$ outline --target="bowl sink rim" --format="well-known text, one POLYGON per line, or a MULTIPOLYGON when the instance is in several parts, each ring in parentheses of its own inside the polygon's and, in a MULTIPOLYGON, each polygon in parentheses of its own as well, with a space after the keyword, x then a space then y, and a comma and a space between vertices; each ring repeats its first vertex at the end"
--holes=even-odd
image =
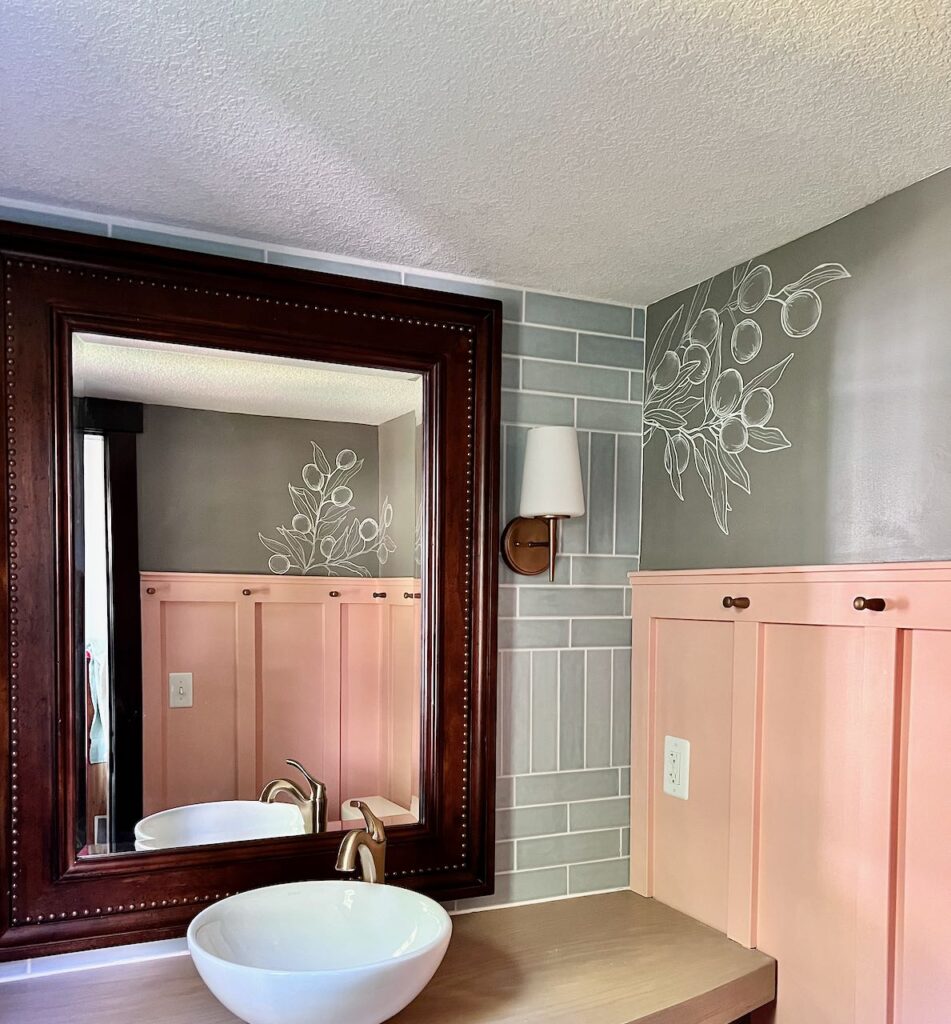
MULTIPOLYGON (((156 825, 161 826, 173 818, 197 816, 211 808, 226 808, 234 811, 267 808, 279 808, 279 811, 267 810, 261 811, 261 818, 289 816, 285 808, 300 815, 299 808, 288 802, 274 802, 266 804, 256 800, 222 800, 220 801, 206 801, 193 804, 185 804, 157 811, 140 819, 134 827, 135 839, 154 840, 162 838, 146 831, 143 827, 148 822, 151 829, 156 825)), ((303 830, 303 817, 300 824, 303 830)))
POLYGON ((243 891, 216 902, 196 915, 188 925, 186 936, 189 953, 193 955, 193 947, 197 947, 201 955, 228 969, 245 971, 268 976, 284 976, 301 978, 315 976, 353 974, 390 964, 407 963, 429 954, 442 943, 451 939, 453 929, 451 916, 438 902, 422 893, 400 887, 354 880, 336 879, 281 883, 243 891), (336 967, 317 967, 302 969, 264 967, 246 964, 217 955, 200 943, 197 937, 205 918, 211 918, 214 912, 226 903, 240 899, 254 893, 302 886, 307 887, 314 886, 340 888, 387 889, 391 891, 397 890, 428 901, 442 914, 445 931, 441 930, 437 936, 416 950, 396 957, 384 957, 348 966, 336 967))

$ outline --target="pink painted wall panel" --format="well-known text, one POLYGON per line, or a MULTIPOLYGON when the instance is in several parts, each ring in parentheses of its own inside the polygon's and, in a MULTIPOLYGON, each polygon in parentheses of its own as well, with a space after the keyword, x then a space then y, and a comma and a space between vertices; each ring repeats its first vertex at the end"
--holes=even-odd
POLYGON ((896 1024, 947 1024, 951 1019, 951 632, 914 631, 907 640, 905 705, 900 810, 904 833, 899 846, 897 897, 896 1024))
POLYGON ((335 656, 328 649, 336 641, 338 608, 328 601, 310 603, 269 601, 256 606, 256 640, 255 697, 257 736, 255 797, 270 779, 288 777, 301 781, 285 763, 288 758, 298 760, 316 777, 327 785, 329 807, 339 808, 339 731, 336 726, 339 716, 339 679, 335 656))
POLYGON ((348 682, 341 692, 340 715, 341 766, 340 771, 341 801, 363 796, 382 795, 385 773, 383 744, 386 735, 382 698, 383 631, 386 606, 371 599, 365 601, 347 600, 340 607, 341 676, 348 682))
MULTIPOLYGON (((237 679, 235 656, 235 607, 228 602, 163 602, 159 660, 161 671, 157 674, 158 698, 149 703, 161 716, 160 743, 144 743, 145 776, 148 781, 145 814, 187 803, 233 799, 238 798, 236 721, 237 679), (169 708, 167 682, 170 672, 191 672, 193 676, 193 706, 189 708, 169 708)), ((144 718, 144 736, 154 735, 154 719, 144 718)))
POLYGON ((777 1024, 842 1024, 855 1020, 854 1003, 856 971, 856 875, 861 853, 857 813, 864 741, 860 711, 863 676, 864 637, 861 629, 770 624, 765 639, 757 947, 779 960, 779 996, 775 1016, 762 1012, 760 1020, 775 1020, 777 1024))
POLYGON ((403 807, 410 808, 413 796, 418 796, 420 695, 420 646, 418 604, 395 604, 389 606, 389 637, 385 649, 385 671, 384 716, 388 733, 386 741, 387 765, 384 796, 403 807))
POLYGON ((730 623, 665 619, 656 623, 655 669, 657 678, 653 754, 654 765, 653 822, 655 841, 652 853, 653 891, 657 899, 722 931, 726 931, 728 887, 733 646, 734 626, 730 623), (690 797, 686 801, 663 793, 664 738, 666 734, 690 740, 690 797))

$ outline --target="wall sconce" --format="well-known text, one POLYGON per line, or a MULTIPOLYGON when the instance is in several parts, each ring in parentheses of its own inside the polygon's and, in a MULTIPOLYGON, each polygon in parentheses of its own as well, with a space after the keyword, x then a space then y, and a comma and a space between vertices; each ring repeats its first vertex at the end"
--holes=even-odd
POLYGON ((507 524, 502 535, 502 554, 506 565, 514 572, 524 575, 538 575, 548 566, 549 579, 553 581, 557 546, 557 524, 560 519, 584 515, 585 509, 577 435, 573 427, 547 426, 531 428, 528 432, 520 496, 519 516, 507 524))

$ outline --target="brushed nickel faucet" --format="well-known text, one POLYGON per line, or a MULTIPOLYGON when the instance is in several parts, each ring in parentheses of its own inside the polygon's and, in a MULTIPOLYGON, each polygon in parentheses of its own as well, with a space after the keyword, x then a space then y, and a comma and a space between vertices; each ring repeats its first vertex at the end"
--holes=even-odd
POLYGON ((266 784, 259 798, 262 803, 273 803, 276 795, 283 792, 288 794, 297 805, 303 818, 305 831, 312 833, 326 832, 327 828, 327 792, 325 784, 316 779, 297 760, 287 759, 286 764, 299 770, 307 781, 310 793, 305 793, 295 782, 281 777, 266 784))
POLYGON ((336 870, 342 872, 351 872, 357 869, 359 856, 359 868, 363 882, 374 883, 382 883, 384 879, 386 844, 386 835, 383 823, 363 800, 350 800, 350 806, 360 810, 366 823, 366 828, 349 831, 343 839, 338 855, 336 870))

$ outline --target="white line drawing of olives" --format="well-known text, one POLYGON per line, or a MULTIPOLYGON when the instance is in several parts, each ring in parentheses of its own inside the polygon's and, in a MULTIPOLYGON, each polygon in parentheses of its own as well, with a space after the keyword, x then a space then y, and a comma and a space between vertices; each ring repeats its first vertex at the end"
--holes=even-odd
POLYGON ((739 403, 743 388, 743 382, 739 371, 733 368, 728 368, 720 373, 714 385, 711 398, 711 405, 714 412, 720 417, 727 417, 735 410, 739 403))
POLYGON ((740 311, 746 314, 750 314, 756 312, 771 294, 772 282, 772 272, 766 264, 759 264, 745 275, 737 290, 736 303, 740 311))
POLYGON ((748 429, 741 416, 733 416, 724 420, 720 427, 718 438, 720 445, 724 451, 734 454, 742 452, 747 446, 749 438, 748 429))
POLYGON ((774 410, 774 399, 770 390, 766 388, 755 388, 746 395, 742 402, 741 415, 747 426, 762 426, 769 422, 774 410))
POLYGON ((781 325, 786 334, 795 338, 805 337, 815 329, 819 322, 821 316, 822 306, 820 297, 816 291, 806 288, 795 291, 786 298, 782 305, 781 314, 781 325))
POLYGON ((706 346, 710 345, 715 340, 720 329, 720 313, 711 307, 707 307, 700 312, 690 329, 689 337, 691 341, 706 346))
POLYGON ((684 353, 683 362, 685 366, 692 363, 697 363, 695 367, 689 371, 688 378, 694 384, 702 383, 706 378, 710 370, 711 362, 709 353, 706 347, 693 341, 687 347, 684 353))
POLYGON ((751 318, 746 318, 737 323, 733 330, 731 338, 731 351, 734 358, 738 363, 743 364, 750 362, 760 352, 763 336, 761 326, 751 318))
POLYGON ((675 351, 667 351, 662 358, 652 377, 652 384, 657 391, 666 391, 674 384, 679 374, 681 366, 680 358, 675 351))
POLYGON ((664 433, 664 466, 677 499, 684 501, 683 474, 692 462, 709 501, 719 530, 729 536, 730 483, 750 495, 751 478, 739 455, 744 452, 771 453, 792 447, 783 430, 769 424, 775 409, 773 392, 794 356, 792 352, 757 374, 754 369, 745 385, 741 371, 724 364, 724 355, 740 366, 750 365, 763 350, 763 325, 751 316, 771 302, 780 305, 780 328, 787 337, 799 339, 815 331, 823 309, 817 288, 851 276, 841 263, 818 264, 797 280, 773 292, 773 274, 768 265, 749 262, 733 268, 731 292, 721 308, 707 304, 718 275, 695 287, 685 319, 683 304, 664 323, 651 350, 646 371, 648 385, 643 415, 645 447, 656 433, 664 433), (723 323, 733 323, 728 353, 723 352, 723 323), (738 321, 737 312, 747 315, 738 321))

